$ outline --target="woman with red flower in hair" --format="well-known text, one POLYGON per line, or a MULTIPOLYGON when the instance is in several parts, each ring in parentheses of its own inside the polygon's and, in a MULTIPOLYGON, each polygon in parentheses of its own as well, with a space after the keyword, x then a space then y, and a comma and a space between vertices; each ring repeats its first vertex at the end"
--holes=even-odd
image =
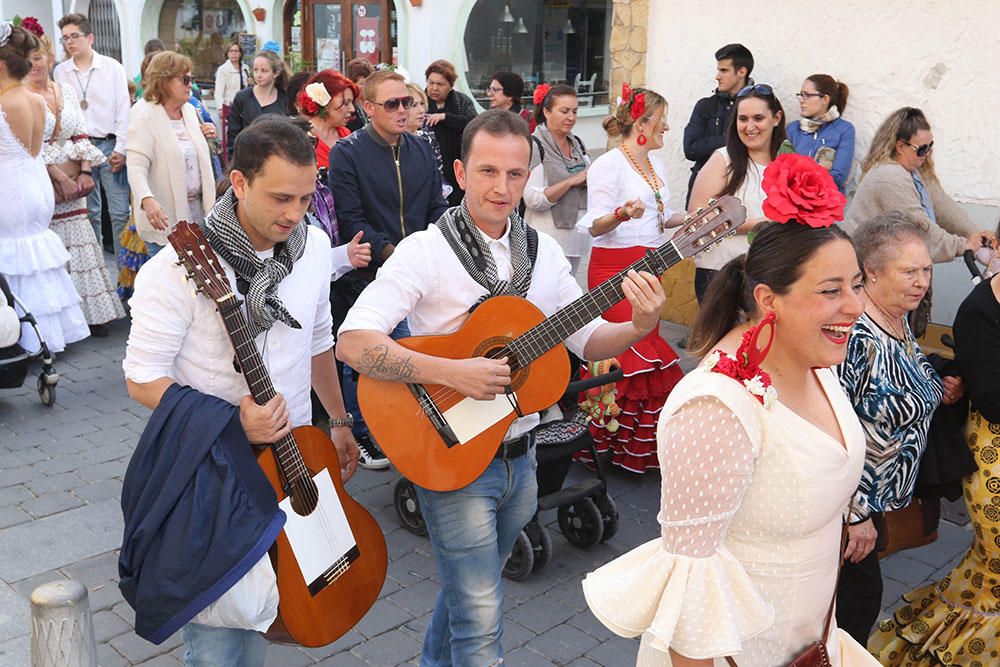
POLYGON ((748 233, 758 224, 766 219, 762 207, 765 196, 762 181, 764 170, 777 157, 779 149, 786 138, 783 109, 772 88, 766 84, 751 84, 738 91, 726 135, 726 145, 718 149, 699 172, 691 191, 689 209, 693 211, 706 205, 709 199, 730 194, 740 199, 747 210, 747 220, 735 236, 726 239, 713 248, 712 252, 699 254, 696 258, 695 293, 701 303, 712 278, 729 260, 746 252, 749 245, 748 233))
MULTIPOLYGON (((592 288, 610 278, 645 254, 663 244, 683 220, 683 214, 671 212, 664 163, 650 152, 661 148, 668 127, 666 121, 667 101, 653 90, 639 88, 633 90, 625 83, 614 113, 605 119, 604 128, 611 137, 622 137, 620 145, 597 158, 587 171, 587 210, 577 224, 579 229, 590 234, 593 243, 588 270, 588 286, 592 288)), ((612 464, 637 473, 659 466, 655 454, 655 424, 659 411, 671 390, 683 375, 675 351, 655 330, 617 358, 625 376, 617 385, 617 402, 622 412, 616 419, 604 424, 591 423, 591 431, 599 452, 612 451, 612 464)), ((620 302, 602 314, 610 322, 625 322, 631 320, 631 306, 626 302, 620 302)), ((577 457, 588 462, 588 452, 580 452, 577 457)))
POLYGON ((844 516, 859 481, 865 456, 865 434, 831 367, 844 360, 852 327, 863 311, 861 269, 850 239, 834 222, 842 217, 844 201, 828 171, 806 156, 782 155, 767 168, 763 181, 768 196, 762 212, 776 221, 762 224, 746 252, 727 262, 708 289, 690 340, 693 351, 708 356, 675 387, 662 411, 656 433, 662 474, 659 536, 587 576, 582 585, 589 607, 603 624, 621 636, 642 635, 638 665, 710 666, 730 657, 741 667, 785 666, 808 651, 812 660, 796 663, 840 667, 873 666, 879 663, 833 621, 833 603, 845 529, 844 516))

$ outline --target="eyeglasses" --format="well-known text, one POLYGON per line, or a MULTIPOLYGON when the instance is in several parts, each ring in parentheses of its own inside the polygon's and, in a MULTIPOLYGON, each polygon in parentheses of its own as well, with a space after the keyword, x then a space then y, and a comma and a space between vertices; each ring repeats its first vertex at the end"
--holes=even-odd
POLYGON ((504 92, 502 87, 496 87, 490 86, 487 90, 488 93, 497 94, 504 92))
POLYGON ((917 146, 912 144, 908 142, 903 142, 912 149, 913 149, 918 157, 923 157, 930 153, 933 149, 934 143, 932 140, 930 143, 917 146))
POLYGON ((192 84, 194 80, 192 75, 187 74, 177 76, 181 80, 182 84, 186 86, 192 84))
POLYGON ((744 97, 752 93, 768 96, 772 96, 774 95, 772 87, 766 84, 752 84, 746 86, 739 91, 736 96, 737 99, 744 97))
POLYGON ((64 44, 69 42, 78 40, 84 37, 90 33, 80 33, 72 33, 65 35, 60 38, 60 42, 64 44))
POLYGON ((411 96, 390 98, 382 102, 371 102, 374 104, 382 107, 387 112, 395 112, 402 106, 403 109, 408 109, 412 108, 415 102, 414 98, 411 96))
POLYGON ((825 95, 819 92, 813 93, 804 91, 800 91, 796 93, 796 97, 799 99, 815 97, 821 97, 825 95))

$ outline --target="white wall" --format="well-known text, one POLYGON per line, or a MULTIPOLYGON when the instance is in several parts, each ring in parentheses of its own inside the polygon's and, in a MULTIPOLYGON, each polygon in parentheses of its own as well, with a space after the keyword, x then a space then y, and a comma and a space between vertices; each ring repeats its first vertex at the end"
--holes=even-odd
POLYGON ((995 0, 845 0, 823 3, 804 3, 791 0, 742 0, 737 8, 728 0, 651 0, 647 83, 669 99, 671 132, 663 156, 670 170, 671 192, 685 193, 690 164, 682 157, 682 133, 694 103, 714 90, 714 50, 729 42, 743 42, 755 55, 754 80, 774 85, 790 120, 800 117, 796 94, 804 78, 813 73, 828 73, 848 84, 851 91, 845 115, 857 128, 856 163, 863 159, 873 133, 885 116, 901 106, 916 106, 925 110, 934 131, 936 169, 946 189, 959 201, 1000 207, 1000 118, 996 115, 1000 94, 996 85, 1000 42, 1000 3, 995 0))

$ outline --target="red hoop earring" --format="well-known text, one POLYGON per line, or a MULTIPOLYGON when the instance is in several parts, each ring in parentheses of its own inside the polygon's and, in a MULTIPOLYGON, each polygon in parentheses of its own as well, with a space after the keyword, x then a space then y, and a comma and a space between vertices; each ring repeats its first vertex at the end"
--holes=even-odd
POLYGON ((637 138, 636 143, 641 146, 646 144, 647 140, 646 136, 642 133, 640 133, 637 138))

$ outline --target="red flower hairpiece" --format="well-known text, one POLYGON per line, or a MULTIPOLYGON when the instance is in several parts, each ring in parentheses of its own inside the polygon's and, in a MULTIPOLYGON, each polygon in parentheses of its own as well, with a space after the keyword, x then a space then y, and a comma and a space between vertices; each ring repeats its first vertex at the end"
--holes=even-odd
POLYGON ((35 35, 36 37, 40 37, 44 35, 44 28, 35 17, 28 16, 22 19, 19 26, 35 35))
POLYGON ((536 105, 542 105, 546 96, 551 89, 550 83, 543 83, 535 87, 533 94, 533 103, 536 105))
POLYGON ((645 111, 645 97, 644 93, 637 93, 629 106, 631 116, 633 120, 639 119, 645 111))
POLYGON ((315 116, 319 114, 320 110, 320 106, 311 98, 307 95, 304 89, 299 91, 296 101, 301 111, 311 116, 315 116))
POLYGON ((627 103, 631 100, 632 96, 632 91, 630 87, 627 83, 623 83, 622 88, 622 92, 620 98, 620 103, 627 103))
POLYGON ((807 156, 791 153, 780 154, 767 166, 763 174, 762 187, 766 195, 762 208, 768 219, 782 223, 793 221, 815 228, 829 227, 842 219, 846 198, 838 189, 829 171, 807 156))

